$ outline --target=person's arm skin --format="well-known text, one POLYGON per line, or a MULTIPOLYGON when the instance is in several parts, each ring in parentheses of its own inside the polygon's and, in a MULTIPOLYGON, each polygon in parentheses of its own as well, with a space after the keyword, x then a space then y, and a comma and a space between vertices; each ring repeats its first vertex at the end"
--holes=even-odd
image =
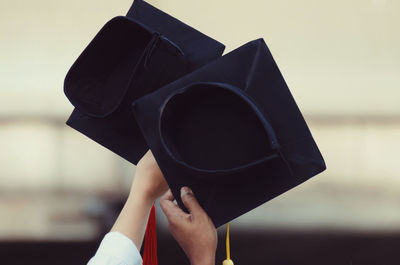
MULTIPOLYGON (((169 230, 187 255, 192 265, 215 265, 215 253, 217 245, 217 237, 216 230, 211 220, 198 203, 191 190, 187 188, 182 188, 182 199, 190 214, 184 213, 174 202, 173 194, 169 191, 165 194, 160 202, 162 209, 166 215, 169 223, 169 230)), ((150 210, 156 199, 169 188, 151 152, 149 150, 139 162, 137 166, 135 176, 129 196, 111 231, 120 233, 131 239, 138 250, 140 250, 143 240, 150 210)), ((102 260, 102 255, 92 261, 91 265, 116 264, 117 260, 107 254, 111 250, 106 248, 107 252, 105 256, 112 259, 106 261, 102 260)), ((139 261, 135 259, 134 262, 139 261)))
POLYGON ((120 214, 110 232, 119 232, 132 240, 138 250, 140 250, 143 240, 148 219, 151 208, 157 198, 161 196, 169 188, 150 150, 142 158, 137 165, 136 170, 135 177, 132 184, 129 196, 120 214))
POLYGON ((192 265, 215 265, 215 254, 217 246, 217 235, 215 227, 212 221, 199 204, 191 190, 187 187, 183 187, 181 190, 181 197, 184 204, 190 214, 184 212, 173 202, 174 198, 170 190, 163 196, 160 202, 161 207, 168 220, 168 227, 172 235, 177 241, 186 254, 191 264, 192 265))

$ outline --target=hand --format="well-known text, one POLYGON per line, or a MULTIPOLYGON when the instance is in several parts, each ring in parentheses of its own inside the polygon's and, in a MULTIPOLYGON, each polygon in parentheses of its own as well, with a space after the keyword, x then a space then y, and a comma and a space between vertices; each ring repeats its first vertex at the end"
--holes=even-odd
POLYGON ((213 223, 209 217, 199 204, 191 190, 187 187, 183 187, 181 190, 181 197, 184 204, 190 213, 188 214, 184 212, 173 202, 174 198, 170 190, 161 198, 160 205, 168 220, 168 227, 171 233, 184 251, 190 261, 191 265, 215 265, 215 254, 217 246, 217 235, 215 227, 213 223))
POLYGON ((131 190, 131 195, 136 194, 135 197, 138 193, 146 198, 154 203, 154 201, 168 190, 168 186, 160 169, 150 149, 140 160, 137 165, 136 169, 135 178, 132 185, 131 190))

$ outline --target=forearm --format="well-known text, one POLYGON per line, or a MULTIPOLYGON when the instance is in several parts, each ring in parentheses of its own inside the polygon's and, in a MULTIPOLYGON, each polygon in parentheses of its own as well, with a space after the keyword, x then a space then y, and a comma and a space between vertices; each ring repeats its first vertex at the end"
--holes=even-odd
POLYGON ((148 219, 151 208, 155 200, 144 191, 139 189, 135 182, 139 179, 136 175, 131 191, 128 198, 111 231, 115 231, 119 232, 123 234, 132 240, 136 247, 140 250, 143 240, 148 219))
POLYGON ((190 261, 190 264, 193 265, 215 265, 215 255, 207 256, 206 254, 206 256, 193 261, 190 261))

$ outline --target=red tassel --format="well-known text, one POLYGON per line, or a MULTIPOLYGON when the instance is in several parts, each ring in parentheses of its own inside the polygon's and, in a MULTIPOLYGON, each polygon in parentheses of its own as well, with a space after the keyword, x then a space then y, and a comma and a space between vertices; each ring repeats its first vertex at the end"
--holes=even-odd
POLYGON ((143 256, 143 265, 156 265, 158 264, 157 255, 157 243, 156 226, 156 222, 155 207, 153 204, 150 214, 149 219, 147 225, 145 236, 145 242, 143 256))

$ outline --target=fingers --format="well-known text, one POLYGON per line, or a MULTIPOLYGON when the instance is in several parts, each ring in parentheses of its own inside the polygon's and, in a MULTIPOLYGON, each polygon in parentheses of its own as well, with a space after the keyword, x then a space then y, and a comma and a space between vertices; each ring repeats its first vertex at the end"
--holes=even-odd
POLYGON ((190 213, 194 216, 204 213, 204 211, 198 202, 193 193, 191 189, 187 187, 182 187, 181 190, 181 198, 183 203, 190 213))
POLYGON ((183 219, 188 219, 186 218, 191 216, 196 217, 203 216, 205 212, 200 205, 194 195, 192 190, 187 187, 181 187, 181 198, 183 203, 190 213, 190 215, 182 211, 174 202, 174 197, 171 191, 172 190, 168 190, 162 197, 160 201, 160 205, 169 222, 173 222, 178 221, 178 218, 183 219))
POLYGON ((165 200, 174 201, 175 199, 170 189, 168 189, 168 190, 161 198, 161 200, 165 200))
POLYGON ((162 197, 160 201, 160 205, 162 210, 166 216, 168 220, 169 221, 173 220, 182 215, 186 215, 185 214, 173 201, 174 201, 174 197, 171 191, 172 190, 168 190, 162 197))

